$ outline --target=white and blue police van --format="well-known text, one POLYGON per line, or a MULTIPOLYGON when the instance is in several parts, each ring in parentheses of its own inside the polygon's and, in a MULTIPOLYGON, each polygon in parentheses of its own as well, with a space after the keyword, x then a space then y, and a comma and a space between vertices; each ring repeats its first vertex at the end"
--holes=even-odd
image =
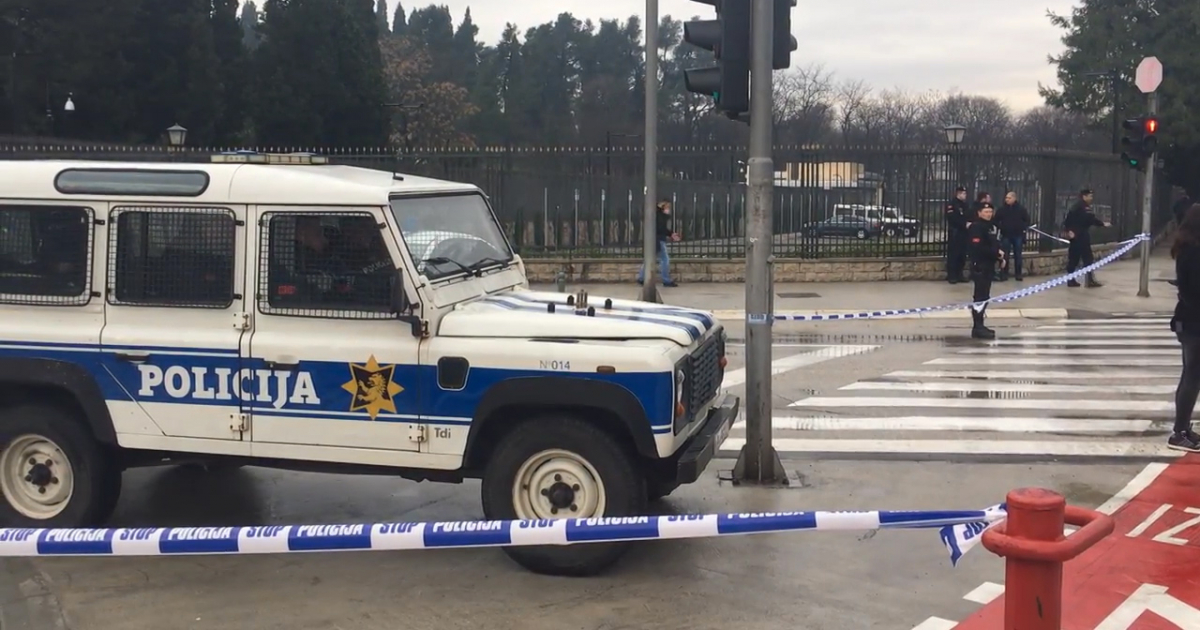
MULTIPOLYGON (((530 290, 523 267, 480 189, 472 185, 328 163, 321 155, 234 153, 199 162, 11 161, 0 163, 0 491, 0 527, 87 527, 103 525, 115 510, 125 469, 152 465, 259 466, 341 473, 380 474, 445 483, 480 478, 483 512, 487 519, 583 519, 643 516, 649 503, 698 478, 724 441, 737 414, 738 400, 722 393, 727 334, 710 312, 652 303, 530 290)), ((623 542, 505 549, 513 559, 532 571, 564 575, 594 574, 613 564, 627 548, 623 542)))

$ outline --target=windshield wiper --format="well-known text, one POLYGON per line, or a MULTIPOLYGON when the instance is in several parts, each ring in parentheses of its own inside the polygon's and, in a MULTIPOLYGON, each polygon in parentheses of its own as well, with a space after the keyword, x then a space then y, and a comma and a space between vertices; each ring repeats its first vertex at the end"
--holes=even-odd
POLYGON ((439 265, 444 264, 450 264, 456 266, 462 271, 469 274, 474 273, 475 270, 454 259, 442 256, 423 259, 422 262, 428 265, 429 264, 439 265))
POLYGON ((506 265, 511 262, 502 260, 492 257, 484 257, 471 265, 470 269, 476 272, 477 277, 480 273, 483 266, 484 267, 493 264, 506 265))

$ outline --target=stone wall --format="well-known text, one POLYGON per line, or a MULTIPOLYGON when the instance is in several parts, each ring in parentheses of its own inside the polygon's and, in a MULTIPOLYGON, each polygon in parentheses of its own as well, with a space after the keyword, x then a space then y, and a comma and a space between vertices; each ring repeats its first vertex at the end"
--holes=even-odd
MULTIPOLYGON (((793 259, 777 258, 774 268, 776 282, 829 282, 897 280, 942 280, 946 277, 943 257, 908 257, 902 258, 793 259)), ((559 270, 565 271, 567 282, 634 283, 640 266, 640 260, 623 258, 583 258, 567 259, 532 258, 524 260, 530 283, 553 283, 559 270)), ((745 262, 740 259, 695 259, 679 258, 671 261, 672 276, 682 282, 741 282, 745 280, 745 262)), ((1051 253, 1029 253, 1024 256, 1024 271, 1026 276, 1048 276, 1063 273, 1066 265, 1066 249, 1051 253)), ((1115 250, 1118 246, 1105 244, 1093 247, 1094 255, 1099 258, 1115 250)))

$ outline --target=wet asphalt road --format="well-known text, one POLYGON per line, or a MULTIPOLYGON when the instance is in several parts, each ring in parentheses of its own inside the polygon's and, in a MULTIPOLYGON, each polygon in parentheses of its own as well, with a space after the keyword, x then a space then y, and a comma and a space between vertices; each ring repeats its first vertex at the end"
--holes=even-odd
MULTIPOLYGON (((857 533, 810 532, 688 541, 652 541, 639 545, 610 575, 589 579, 558 579, 526 574, 496 549, 210 557, 8 559, 0 583, 0 625, 8 629, 317 628, 600 630, 716 627, 909 630, 930 616, 961 620, 977 607, 962 597, 984 581, 1002 582, 1002 562, 978 549, 952 569, 935 530, 857 533)), ((850 335, 829 327, 819 336, 802 327, 777 330, 774 385, 777 444, 794 483, 786 490, 735 488, 718 478, 734 464, 730 458, 714 461, 701 482, 678 491, 659 507, 669 513, 900 509, 976 509, 999 502, 1012 487, 1034 485, 1057 489, 1073 503, 1094 508, 1120 489, 1155 455, 1061 454, 1080 442, 1151 446, 1162 442, 1156 403, 1170 398, 1157 393, 1179 364, 1173 348, 1139 334, 1083 338, 1147 343, 1084 345, 1043 343, 1061 322, 1024 320, 996 326, 1003 339, 1035 340, 1036 344, 987 344, 966 338, 966 322, 912 321, 859 324, 850 335), (945 373, 978 371, 1051 372, 1049 377, 978 378, 945 373), (1067 400, 1106 400, 1113 409, 1044 411, 1067 400), (1078 391, 1091 384, 1158 387, 1146 390, 1078 391), (973 452, 1003 441, 1022 444, 999 455, 973 452), (1112 353, 1077 354, 1090 350, 1135 350, 1115 366, 1112 353), (935 401, 972 401, 992 405, 982 411, 935 401), (872 389, 871 383, 910 383, 895 389, 872 389), (931 363, 948 359, 984 360, 983 364, 931 363), (948 452, 922 452, 932 440, 948 452), (1031 359, 1056 363, 987 363, 1031 359), (1084 420, 1110 430, 1096 432, 1084 420)), ((386 478, 308 474, 259 469, 213 472, 171 467, 130 471, 113 526, 239 525, 471 519, 480 517, 478 484, 433 485, 386 478)), ((731 351, 729 389, 738 392, 739 350, 731 351)))

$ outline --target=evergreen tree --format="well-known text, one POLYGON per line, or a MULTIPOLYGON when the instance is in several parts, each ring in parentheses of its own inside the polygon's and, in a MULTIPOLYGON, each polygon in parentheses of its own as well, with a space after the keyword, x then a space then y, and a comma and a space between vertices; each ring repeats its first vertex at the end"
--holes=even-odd
POLYGON ((213 140, 220 145, 233 145, 243 140, 248 123, 250 100, 248 92, 251 86, 251 71, 249 55, 243 41, 245 35, 244 28, 237 14, 238 8, 237 0, 212 0, 211 26, 215 54, 219 64, 217 68, 221 85, 221 98, 223 107, 215 128, 213 140))
POLYGON ((257 53, 256 129, 260 143, 277 145, 376 146, 385 140, 384 94, 376 21, 372 0, 267 0, 263 26, 264 40, 257 53))
POLYGON ((203 145, 213 142, 224 111, 221 83, 210 15, 213 8, 209 0, 140 0, 133 21, 133 27, 126 36, 121 54, 132 63, 125 86, 132 95, 137 118, 131 121, 131 131, 134 137, 144 142, 160 141, 167 127, 177 123, 189 129, 189 143, 203 145))
POLYGON ((404 36, 407 34, 408 26, 408 22, 404 8, 398 0, 392 23, 392 33, 397 36, 404 36))
POLYGON ((389 21, 389 14, 387 0, 378 0, 376 7, 377 30, 379 35, 382 36, 391 32, 389 21))
POLYGON ((253 0, 245 0, 242 5, 239 19, 243 34, 243 44, 245 48, 252 51, 256 48, 259 43, 260 39, 258 32, 260 19, 257 7, 253 0))

